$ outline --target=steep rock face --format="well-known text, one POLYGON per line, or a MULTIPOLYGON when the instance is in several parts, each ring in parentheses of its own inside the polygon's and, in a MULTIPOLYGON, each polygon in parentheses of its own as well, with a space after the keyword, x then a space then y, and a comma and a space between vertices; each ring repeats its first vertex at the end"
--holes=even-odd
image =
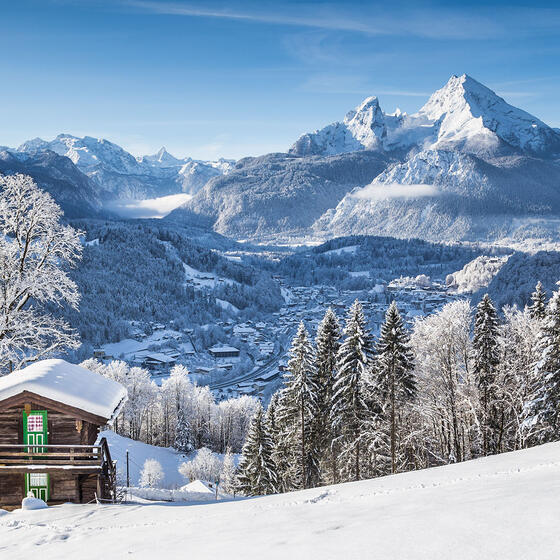
POLYGON ((329 208, 334 207, 353 186, 367 184, 387 166, 387 156, 373 152, 356 152, 325 158, 301 158, 284 154, 271 154, 257 158, 242 159, 229 174, 211 179, 197 195, 183 206, 169 215, 167 219, 176 220, 191 220, 195 217, 213 225, 214 229, 220 233, 237 237, 254 237, 280 231, 287 233, 304 231, 329 208))
POLYGON ((31 176, 40 187, 49 192, 64 211, 65 215, 71 218, 104 216, 101 200, 96 187, 87 176, 82 173, 68 158, 60 156, 52 151, 45 151, 31 155, 23 154, 18 154, 19 157, 5 150, 0 152, 0 173, 8 175, 9 174, 21 173, 31 176))
POLYGON ((334 123, 316 132, 303 135, 290 149, 290 153, 301 155, 330 155, 357 150, 380 150, 389 151, 400 150, 453 149, 472 153, 497 155, 515 151, 545 157, 560 153, 560 134, 532 115, 510 105, 491 90, 467 75, 452 76, 444 87, 434 93, 427 102, 416 114, 408 115, 397 110, 394 114, 387 114, 382 111, 376 98, 370 97, 347 115, 343 122, 334 123))

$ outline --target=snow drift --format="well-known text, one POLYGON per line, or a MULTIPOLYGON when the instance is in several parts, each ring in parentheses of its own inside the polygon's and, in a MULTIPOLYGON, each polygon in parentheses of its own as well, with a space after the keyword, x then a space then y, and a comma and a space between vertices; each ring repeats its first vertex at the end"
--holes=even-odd
POLYGON ((13 560, 27 558, 32 554, 40 554, 43 559, 79 557, 85 560, 101 557, 147 559, 188 555, 193 558, 296 559, 308 558, 361 560, 368 558, 431 560, 435 558, 511 560, 524 559, 555 560, 560 556, 558 497, 560 493, 560 442, 530 449, 422 471, 280 495, 203 505, 143 504, 105 506, 87 505, 66 505, 33 512, 17 511, 0 517, 0 540, 2 553, 13 560))

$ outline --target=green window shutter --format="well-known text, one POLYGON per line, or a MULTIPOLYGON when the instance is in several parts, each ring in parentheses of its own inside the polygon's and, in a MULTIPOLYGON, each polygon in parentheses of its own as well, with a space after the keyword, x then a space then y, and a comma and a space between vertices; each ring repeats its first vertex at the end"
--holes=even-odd
MULTIPOLYGON (((25 449, 29 452, 40 453, 44 453, 48 450, 40 445, 48 445, 48 418, 46 410, 33 410, 28 414, 23 410, 23 427, 24 445, 29 446, 25 449)), ((25 494, 31 491, 35 497, 42 499, 46 502, 50 497, 50 478, 48 474, 40 473, 30 473, 25 475, 25 494)))

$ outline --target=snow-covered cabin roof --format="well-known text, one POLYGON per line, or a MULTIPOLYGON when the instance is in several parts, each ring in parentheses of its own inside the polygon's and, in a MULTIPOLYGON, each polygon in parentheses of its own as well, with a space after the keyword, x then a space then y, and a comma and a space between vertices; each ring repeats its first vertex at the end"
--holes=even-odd
POLYGON ((38 395, 75 408, 107 420, 110 425, 119 413, 127 398, 127 390, 120 383, 77 365, 69 363, 60 359, 49 359, 36 362, 23 369, 14 372, 0 378, 0 401, 27 391, 38 395))

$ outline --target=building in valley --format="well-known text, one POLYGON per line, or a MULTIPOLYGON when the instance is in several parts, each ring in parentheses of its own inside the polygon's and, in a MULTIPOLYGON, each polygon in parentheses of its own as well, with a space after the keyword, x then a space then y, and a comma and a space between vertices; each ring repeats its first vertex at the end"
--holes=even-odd
POLYGON ((50 503, 71 502, 87 502, 97 499, 112 500, 115 496, 116 470, 106 440, 97 438, 102 427, 113 423, 127 399, 127 390, 115 381, 63 360, 52 359, 37 362, 25 368, 0 378, 0 507, 18 505, 30 492, 36 497, 50 503))
POLYGON ((232 346, 224 345, 216 345, 210 348, 209 348, 208 352, 212 357, 217 358, 235 358, 240 356, 240 350, 232 346))

